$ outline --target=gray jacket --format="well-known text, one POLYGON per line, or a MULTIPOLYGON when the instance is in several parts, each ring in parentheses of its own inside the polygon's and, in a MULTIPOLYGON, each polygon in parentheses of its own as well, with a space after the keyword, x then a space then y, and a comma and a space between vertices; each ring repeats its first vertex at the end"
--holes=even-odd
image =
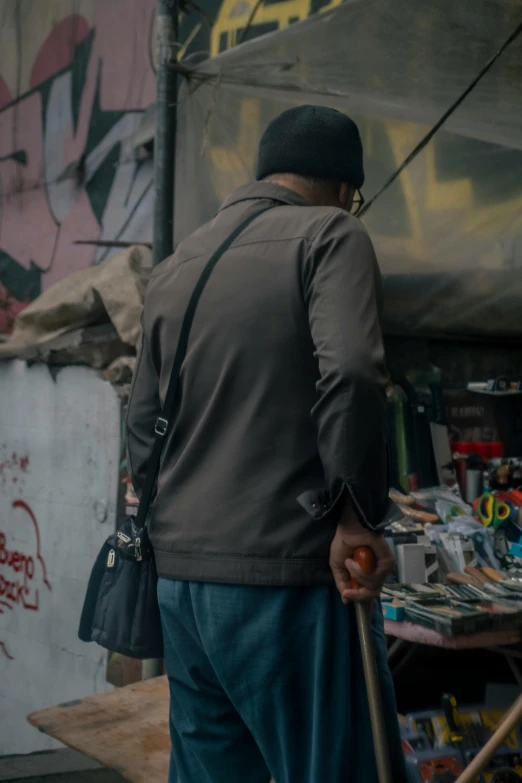
POLYGON ((330 583, 329 548, 343 504, 351 497, 362 523, 376 529, 385 515, 388 488, 384 349, 379 321, 381 282, 375 254, 366 230, 357 219, 337 209, 313 207, 293 191, 268 183, 255 183, 239 189, 225 203, 215 218, 179 245, 175 253, 154 270, 145 298, 142 345, 133 383, 127 421, 131 478, 139 495, 154 437, 154 425, 166 392, 183 315, 196 281, 210 255, 248 215, 269 205, 274 207, 252 222, 219 261, 205 289, 197 309, 182 373, 182 397, 174 426, 167 436, 150 528, 159 576, 175 579, 260 585, 309 585, 330 583))

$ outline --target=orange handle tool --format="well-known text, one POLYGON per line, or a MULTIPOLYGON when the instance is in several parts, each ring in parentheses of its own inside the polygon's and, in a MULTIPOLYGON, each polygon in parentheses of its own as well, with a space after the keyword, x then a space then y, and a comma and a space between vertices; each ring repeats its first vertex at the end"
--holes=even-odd
MULTIPOLYGON (((355 606, 360 644, 369 706, 374 747, 379 783, 392 783, 391 771, 380 689, 371 624, 372 607, 371 602, 356 602, 355 606)), ((364 573, 372 573, 376 566, 376 559, 372 550, 368 546, 357 547, 352 558, 360 567, 364 573)), ((359 584, 352 578, 351 583, 352 589, 356 589, 359 584)))

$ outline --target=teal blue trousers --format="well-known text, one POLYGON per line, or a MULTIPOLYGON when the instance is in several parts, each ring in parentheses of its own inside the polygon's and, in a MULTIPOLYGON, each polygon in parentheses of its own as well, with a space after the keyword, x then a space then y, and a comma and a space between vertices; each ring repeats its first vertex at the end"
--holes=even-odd
MULTIPOLYGON (((271 778, 278 783, 378 783, 354 607, 343 605, 334 587, 280 588, 209 584, 159 579, 158 594, 164 632, 165 657, 170 687, 170 727, 172 748, 169 783, 269 783, 271 778)), ((394 691, 388 666, 382 616, 377 604, 373 616, 374 634, 395 783, 404 783, 406 776, 400 742, 394 691)))

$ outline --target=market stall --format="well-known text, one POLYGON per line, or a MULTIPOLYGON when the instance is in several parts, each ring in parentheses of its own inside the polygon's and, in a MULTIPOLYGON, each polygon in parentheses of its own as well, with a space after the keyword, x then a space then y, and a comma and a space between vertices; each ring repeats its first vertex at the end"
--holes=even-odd
MULTIPOLYGON (((522 20, 517 0, 493 0, 471 4, 366 0, 352 0, 312 20, 246 44, 192 68, 181 68, 185 81, 180 97, 176 189, 176 240, 181 239, 210 217, 231 190, 252 178, 259 137, 268 120, 290 104, 310 102, 332 105, 353 115, 361 127, 367 162, 365 195, 371 206, 363 217, 376 246, 385 279, 385 336, 453 339, 463 353, 447 362, 460 372, 439 372, 437 362, 427 361, 390 361, 389 416, 390 473, 396 510, 386 531, 398 563, 381 596, 393 673, 411 670, 421 649, 475 651, 484 648, 501 655, 519 692, 522 621, 522 444, 519 385, 490 369, 502 366, 503 352, 487 340, 521 339, 519 266, 522 260, 522 115, 519 111, 521 48, 511 44, 522 20), (405 167, 409 155, 425 138, 429 141, 405 167), (454 104, 435 136, 429 133, 454 104), (473 350, 457 341, 474 338, 473 350)), ((159 679, 32 715, 31 722, 49 734, 121 770, 132 781, 162 779, 167 763, 166 680, 159 679), (112 734, 100 734, 100 711, 112 734), (140 735, 139 753, 135 755, 135 735, 140 735)), ((410 783, 441 783, 455 780, 502 720, 508 704, 467 703, 460 707, 442 692, 422 710, 404 710, 403 743, 410 783)), ((522 780, 522 735, 516 725, 479 783, 511 783, 522 780)), ((514 357, 512 367, 522 377, 521 358, 514 357)), ((477 669, 475 676, 486 682, 486 673, 477 669)))
MULTIPOLYGON (((389 388, 391 474, 397 488, 389 492, 396 506, 385 534, 395 554, 396 565, 381 595, 386 630, 390 640, 389 657, 394 677, 416 666, 419 652, 427 647, 458 651, 488 650, 504 660, 518 688, 522 687, 522 676, 519 668, 522 625, 522 460, 510 452, 503 438, 506 431, 516 429, 520 384, 503 377, 469 384, 463 392, 464 406, 445 406, 440 376, 412 373, 389 388), (499 421, 495 402, 509 399, 512 406, 512 423, 499 421), (487 400, 490 407, 476 402, 487 400)), ((403 734, 410 781, 454 780, 479 751, 497 725, 503 711, 486 704, 475 704, 451 711, 443 702, 451 697, 441 693, 440 704, 408 714, 403 734)), ((520 735, 515 730, 494 756, 484 774, 483 781, 520 780, 514 776, 522 774, 520 735)), ((478 670, 474 677, 487 681, 487 672, 478 670)))

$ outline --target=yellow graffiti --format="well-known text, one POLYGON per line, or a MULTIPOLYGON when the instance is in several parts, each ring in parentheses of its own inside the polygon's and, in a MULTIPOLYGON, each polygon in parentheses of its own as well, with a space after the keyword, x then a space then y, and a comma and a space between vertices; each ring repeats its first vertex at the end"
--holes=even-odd
POLYGON ((433 143, 426 148, 426 208, 431 211, 458 210, 462 213, 460 217, 461 230, 477 237, 487 238, 490 233, 491 225, 504 225, 507 229, 522 225, 522 197, 511 199, 506 201, 498 200, 493 204, 481 205, 477 203, 471 178, 465 177, 447 182, 441 182, 437 175, 435 160, 435 148, 433 143))
POLYGON ((243 99, 240 106, 238 137, 231 146, 214 146, 209 149, 210 165, 212 183, 217 196, 222 201, 236 188, 246 183, 251 177, 251 173, 255 166, 260 128, 260 105, 257 99, 243 99))
MULTIPOLYGON (((424 250, 421 209, 417 197, 414 179, 410 169, 405 169, 394 187, 402 189, 408 213, 410 228, 410 236, 401 238, 386 237, 387 251, 391 254, 398 254, 402 253, 410 259, 413 258, 420 261, 424 256, 424 250)), ((392 151, 394 168, 398 168, 405 158, 407 154, 417 143, 419 136, 419 126, 413 123, 393 121, 384 122, 384 130, 388 137, 392 151)))
MULTIPOLYGON (((243 30, 251 19, 251 27, 269 25, 274 29, 282 29, 293 23, 307 19, 312 14, 311 0, 284 0, 267 4, 263 3, 256 8, 257 0, 223 0, 218 16, 212 28, 210 53, 213 57, 223 50, 231 48, 237 44, 243 30), (254 10, 255 10, 254 18, 250 19, 254 10)), ((324 13, 341 4, 342 0, 332 0, 319 9, 319 13, 324 13)))

